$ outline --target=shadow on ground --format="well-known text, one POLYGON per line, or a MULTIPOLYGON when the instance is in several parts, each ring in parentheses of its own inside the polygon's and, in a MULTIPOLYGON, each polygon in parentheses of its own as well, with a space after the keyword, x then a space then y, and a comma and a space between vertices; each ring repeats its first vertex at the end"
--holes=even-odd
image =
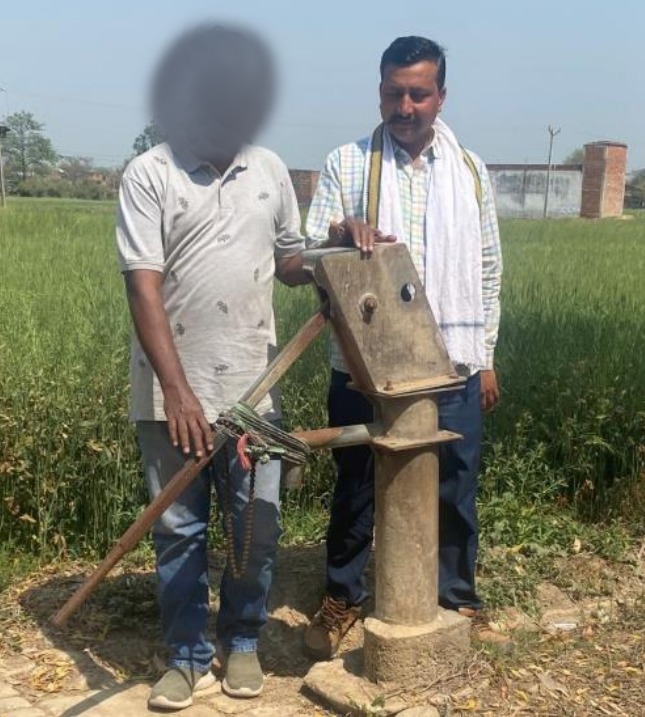
MULTIPOLYGON (((62 574, 37 582, 20 594, 19 603, 24 614, 38 625, 40 633, 53 648, 72 660, 76 669, 70 671, 62 688, 112 692, 125 682, 154 680, 163 667, 165 655, 161 635, 156 597, 156 577, 150 567, 126 568, 105 580, 86 604, 71 619, 65 631, 56 629, 49 622, 52 615, 79 586, 88 574, 78 572, 62 574)), ((302 643, 306 625, 317 609, 323 592, 324 564, 325 557, 324 546, 280 547, 269 606, 270 618, 260 640, 260 657, 265 671, 280 677, 302 679, 313 663, 302 654, 302 643)), ((223 554, 211 552, 209 559, 212 605, 210 620, 210 634, 214 637, 218 603, 218 587, 225 561, 223 554)), ((360 630, 355 639, 348 642, 347 649, 360 647, 360 630)), ((74 717, 75 710, 66 717, 74 717)))

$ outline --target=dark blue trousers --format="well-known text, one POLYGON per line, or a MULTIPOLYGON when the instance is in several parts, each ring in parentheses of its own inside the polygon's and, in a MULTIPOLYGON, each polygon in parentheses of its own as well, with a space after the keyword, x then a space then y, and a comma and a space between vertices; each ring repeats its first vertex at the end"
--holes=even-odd
MULTIPOLYGON (((440 450, 439 549, 439 602, 444 608, 453 609, 463 607, 480 608, 482 604, 475 591, 475 573, 478 545, 478 531, 476 503, 482 436, 482 417, 480 399, 480 375, 476 374, 468 379, 464 390, 439 395, 439 427, 462 434, 464 439, 441 445, 440 450)), ((371 449, 365 445, 334 450, 334 456, 338 470, 327 537, 327 592, 335 598, 341 598, 353 605, 359 605, 367 599, 364 572, 371 551, 374 523, 374 461, 371 449)), ((328 402, 330 427, 372 422, 373 406, 358 392, 347 388, 349 374, 332 371, 328 402)))

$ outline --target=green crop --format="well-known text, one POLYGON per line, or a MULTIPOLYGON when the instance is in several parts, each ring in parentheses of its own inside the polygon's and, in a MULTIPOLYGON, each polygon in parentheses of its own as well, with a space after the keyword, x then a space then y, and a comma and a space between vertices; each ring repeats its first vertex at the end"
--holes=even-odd
MULTIPOLYGON (((129 320, 113 243, 114 206, 109 203, 13 200, 0 215, 0 539, 35 553, 103 553, 138 514, 146 500, 132 428, 127 421, 129 320)), ((506 507, 518 504, 573 509, 587 519, 605 519, 620 509, 619 497, 637 485, 643 469, 645 371, 643 317, 645 313, 645 218, 628 221, 507 221, 502 224, 505 261, 503 316, 497 360, 503 399, 497 413, 487 419, 482 509, 483 529, 500 541, 531 540, 516 518, 501 520, 506 507)), ((326 342, 320 339, 282 381, 285 424, 289 429, 325 426, 328 371, 326 342)), ((334 481, 330 456, 322 454, 311 460, 303 491, 284 495, 285 538, 295 542, 320 538, 324 530, 325 510, 334 481)), ((285 342, 317 306, 316 294, 308 287, 294 290, 276 286, 275 299, 280 341, 285 342)))

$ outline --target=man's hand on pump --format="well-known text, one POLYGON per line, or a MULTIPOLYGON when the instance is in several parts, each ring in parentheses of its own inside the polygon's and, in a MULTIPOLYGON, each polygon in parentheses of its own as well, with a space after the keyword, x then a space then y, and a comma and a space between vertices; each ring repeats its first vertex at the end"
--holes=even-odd
POLYGON ((372 227, 365 222, 354 218, 345 218, 341 223, 331 222, 328 233, 329 240, 328 245, 333 247, 348 246, 354 246, 359 249, 364 255, 368 255, 372 253, 377 243, 393 243, 397 241, 396 237, 392 235, 386 235, 379 230, 372 227))

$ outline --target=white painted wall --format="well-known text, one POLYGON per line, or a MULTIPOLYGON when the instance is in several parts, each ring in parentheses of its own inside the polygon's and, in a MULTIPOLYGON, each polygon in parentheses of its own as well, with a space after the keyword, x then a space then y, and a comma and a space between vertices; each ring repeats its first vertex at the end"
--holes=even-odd
MULTIPOLYGON (((498 213, 500 217, 543 217, 547 168, 531 168, 518 165, 514 167, 488 167, 495 194, 498 213)), ((582 196, 582 168, 573 166, 569 168, 552 168, 550 180, 549 206, 548 215, 553 217, 564 216, 579 216, 582 196)))

